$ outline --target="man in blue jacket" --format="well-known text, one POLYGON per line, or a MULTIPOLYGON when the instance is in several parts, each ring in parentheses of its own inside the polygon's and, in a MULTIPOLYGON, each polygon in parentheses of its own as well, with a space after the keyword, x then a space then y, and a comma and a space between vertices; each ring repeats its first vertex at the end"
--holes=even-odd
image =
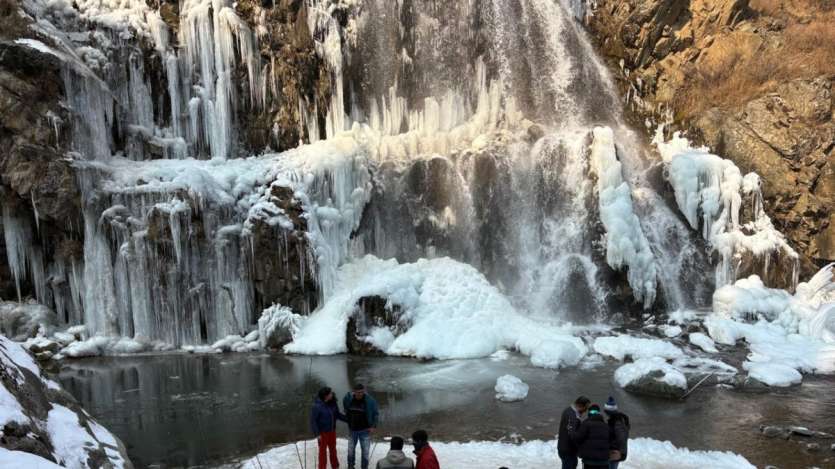
POLYGON ((354 386, 353 391, 346 394, 343 400, 343 406, 350 431, 350 438, 348 450, 348 469, 355 469, 356 454, 355 456, 357 441, 361 447, 361 469, 369 469, 369 456, 371 434, 377 426, 379 413, 376 400, 365 392, 365 386, 359 383, 354 386))

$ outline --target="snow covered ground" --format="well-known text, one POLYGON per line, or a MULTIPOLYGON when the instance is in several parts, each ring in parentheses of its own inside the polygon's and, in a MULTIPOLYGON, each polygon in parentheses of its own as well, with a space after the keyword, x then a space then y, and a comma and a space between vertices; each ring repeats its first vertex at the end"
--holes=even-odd
MULTIPOLYGON (((530 469, 559 466, 556 451, 556 441, 529 441, 518 445, 499 442, 474 441, 466 443, 431 443, 442 467, 468 469, 494 469, 503 466, 513 469, 530 469)), ((619 466, 625 469, 740 469, 755 468, 743 457, 729 452, 707 451, 692 451, 686 448, 677 448, 671 443, 645 438, 636 438, 629 441, 629 458, 619 466)), ((260 454, 244 462, 241 469, 287 469, 304 467, 305 459, 308 467, 315 467, 317 446, 314 440, 276 447, 260 454)), ((385 455, 388 446, 387 442, 381 442, 374 448, 371 460, 372 468, 385 455)), ((339 438, 337 445, 340 461, 346 461, 347 441, 339 438)), ((410 448, 406 448, 406 454, 411 455, 410 448)))

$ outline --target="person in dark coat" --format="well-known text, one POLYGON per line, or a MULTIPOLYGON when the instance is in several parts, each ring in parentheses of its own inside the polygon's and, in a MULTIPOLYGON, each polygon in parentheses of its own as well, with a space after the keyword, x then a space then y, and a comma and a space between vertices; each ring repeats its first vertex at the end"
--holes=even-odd
POLYGON ((609 465, 609 451, 610 445, 608 425, 605 420, 598 405, 594 404, 588 408, 588 415, 585 421, 582 422, 573 436, 573 441, 577 445, 579 457, 583 460, 583 469, 608 469, 609 465))
POLYGON ((627 449, 630 426, 629 417, 625 414, 620 412, 614 398, 610 396, 607 402, 604 406, 604 411, 608 419, 610 443, 610 448, 609 469, 617 469, 620 462, 625 461, 627 457, 627 449))
POLYGON ((428 443, 428 433, 424 430, 417 430, 412 434, 412 438, 414 447, 414 452, 416 455, 416 469, 440 469, 439 463, 434 451, 428 443))
POLYGON ((582 416, 590 403, 589 399, 583 396, 579 396, 574 403, 563 411, 559 425, 558 438, 558 454, 562 464, 562 469, 576 469, 578 465, 578 450, 572 439, 573 434, 575 433, 580 424, 582 416))
POLYGON ((336 447, 336 420, 345 420, 345 417, 339 410, 338 404, 330 387, 323 387, 319 391, 311 412, 310 418, 312 431, 318 442, 319 453, 318 462, 318 469, 326 469, 329 454, 330 465, 332 469, 338 468, 339 464, 336 447))
POLYGON ((357 442, 361 448, 361 469, 368 469, 369 465, 371 434, 376 428, 379 415, 378 406, 376 400, 366 392, 364 385, 356 384, 351 392, 347 393, 343 399, 343 406, 350 431, 350 438, 347 457, 349 469, 355 469, 357 442))

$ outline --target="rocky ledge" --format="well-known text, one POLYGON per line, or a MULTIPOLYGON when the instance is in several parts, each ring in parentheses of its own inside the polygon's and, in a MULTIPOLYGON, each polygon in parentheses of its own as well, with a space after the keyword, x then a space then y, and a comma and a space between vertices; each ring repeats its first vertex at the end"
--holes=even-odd
POLYGON ((835 6, 830 2, 799 0, 788 3, 759 0, 599 0, 583 19, 599 50, 609 61, 632 111, 651 129, 658 123, 670 123, 669 129, 686 130, 690 138, 733 161, 743 172, 756 171, 764 180, 765 207, 772 219, 802 256, 802 278, 835 258, 835 213, 831 209, 835 200, 835 121, 833 117, 832 83, 835 78, 835 6))

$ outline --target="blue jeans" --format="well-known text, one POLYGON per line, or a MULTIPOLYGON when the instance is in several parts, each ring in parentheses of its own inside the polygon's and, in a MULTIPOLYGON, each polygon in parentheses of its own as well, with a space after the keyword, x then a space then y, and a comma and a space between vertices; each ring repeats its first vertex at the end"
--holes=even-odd
POLYGON ((617 469, 620 461, 609 461, 609 469, 617 469))
POLYGON ((363 431, 351 431, 347 457, 348 465, 349 469, 355 469, 356 453, 356 447, 358 441, 360 443, 361 451, 361 469, 368 469, 369 465, 369 454, 371 439, 369 430, 365 430, 363 431))
POLYGON ((562 464, 562 469, 577 469, 578 465, 578 459, 576 455, 561 455, 560 457, 562 464))

